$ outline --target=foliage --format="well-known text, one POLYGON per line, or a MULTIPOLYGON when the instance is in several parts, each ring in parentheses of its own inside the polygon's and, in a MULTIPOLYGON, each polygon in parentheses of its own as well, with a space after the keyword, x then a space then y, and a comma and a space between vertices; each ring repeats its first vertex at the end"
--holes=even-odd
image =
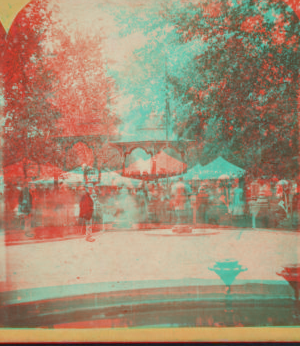
POLYGON ((113 79, 108 77, 105 70, 105 62, 102 52, 102 36, 98 33, 93 34, 77 29, 69 22, 60 17, 60 8, 57 2, 35 0, 23 9, 16 18, 12 26, 7 39, 7 48, 5 54, 5 97, 6 101, 5 146, 5 165, 24 158, 42 163, 49 162, 63 167, 64 154, 55 138, 62 136, 79 136, 99 135, 104 136, 116 133, 116 129, 120 121, 113 111, 115 85, 113 79))
POLYGON ((187 118, 177 121, 177 130, 181 137, 189 135, 190 139, 198 135, 204 142, 202 156, 208 160, 219 155, 229 158, 234 157, 239 164, 254 174, 273 174, 286 175, 292 172, 297 173, 296 161, 298 148, 297 98, 299 87, 299 20, 290 8, 280 1, 265 0, 261 1, 246 0, 237 2, 209 1, 186 3, 182 6, 165 6, 163 13, 164 18, 171 23, 178 35, 178 42, 182 47, 195 44, 201 46, 201 52, 187 65, 184 76, 171 75, 169 79, 173 87, 173 96, 185 104, 190 105, 187 118))
POLYGON ((4 72, 5 94, 5 137, 4 161, 5 165, 24 159, 40 162, 59 161, 58 148, 51 138, 57 129, 55 125, 61 114, 53 102, 57 90, 58 80, 47 64, 48 57, 44 55, 42 43, 47 31, 47 26, 50 22, 51 13, 46 12, 47 1, 34 1, 27 6, 18 16, 14 22, 7 37, 7 44, 4 56, 4 72))
MULTIPOLYGON (((72 127, 87 125, 91 127, 96 124, 103 126, 97 128, 100 135, 112 134, 116 132, 116 127, 120 122, 120 120, 113 111, 115 82, 106 75, 105 66, 102 50, 102 37, 98 34, 91 35, 90 33, 76 30, 73 35, 66 35, 61 28, 58 26, 52 30, 52 35, 49 39, 50 43, 56 40, 56 44, 49 52, 54 56, 50 63, 52 67, 59 79, 59 92, 55 100, 56 104, 63 115, 63 120, 72 136, 72 127)), ((85 132, 88 136, 89 131, 85 132)))

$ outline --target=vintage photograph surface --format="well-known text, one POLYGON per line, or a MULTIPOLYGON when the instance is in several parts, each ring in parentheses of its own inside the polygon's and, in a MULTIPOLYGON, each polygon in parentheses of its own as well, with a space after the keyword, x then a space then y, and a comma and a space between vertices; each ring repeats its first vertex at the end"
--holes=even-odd
POLYGON ((26 0, 13 16, 4 15, 1 10, 10 6, 10 0, 0 0, 0 110, 1 115, 0 188, 1 229, 0 236, 0 328, 86 328, 287 327, 300 325, 300 260, 298 254, 300 212, 299 145, 298 119, 300 95, 300 5, 298 1, 268 0, 26 0))

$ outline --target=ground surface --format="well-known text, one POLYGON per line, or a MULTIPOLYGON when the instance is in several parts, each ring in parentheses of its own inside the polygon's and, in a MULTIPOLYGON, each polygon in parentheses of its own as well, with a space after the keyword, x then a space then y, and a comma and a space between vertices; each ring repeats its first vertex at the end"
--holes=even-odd
POLYGON ((298 263, 298 250, 299 236, 297 232, 245 229, 194 229, 192 234, 175 234, 166 229, 109 231, 94 233, 95 242, 87 242, 82 235, 62 240, 21 242, 17 245, 5 246, 5 237, 2 235, 2 269, 7 280, 2 281, 0 298, 2 302, 0 325, 15 327, 82 327, 167 326, 296 325, 300 324, 299 313, 293 302, 293 290, 277 273, 286 265, 298 263), (226 305, 224 284, 215 272, 209 270, 216 262, 232 258, 248 269, 237 276, 232 286, 231 296, 233 307, 233 312, 226 305))
POLYGON ((299 235, 294 232, 288 232, 257 230, 246 230, 210 229, 212 230, 197 231, 195 235, 170 235, 166 230, 140 231, 108 231, 95 234, 96 241, 92 243, 85 241, 84 237, 60 241, 25 244, 5 247, 6 255, 6 277, 7 285, 2 285, 2 291, 54 286, 59 286, 98 283, 118 283, 135 282, 155 282, 155 281, 168 283, 174 280, 182 280, 187 282, 192 279, 221 282, 218 276, 208 269, 218 261, 230 258, 236 260, 248 269, 237 277, 236 282, 266 282, 272 280, 282 282, 282 278, 275 274, 285 265, 298 263, 298 253, 299 235))

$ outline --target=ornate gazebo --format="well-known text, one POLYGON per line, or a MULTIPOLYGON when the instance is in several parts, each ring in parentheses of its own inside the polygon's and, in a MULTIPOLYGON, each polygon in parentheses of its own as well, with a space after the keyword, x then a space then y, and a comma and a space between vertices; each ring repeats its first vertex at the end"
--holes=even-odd
POLYGON ((68 156, 73 147, 79 144, 87 148, 90 152, 92 156, 92 163, 91 168, 99 170, 99 172, 105 168, 112 169, 119 169, 125 175, 125 166, 126 158, 136 149, 142 149, 153 158, 156 154, 165 149, 170 148, 177 152, 180 156, 183 163, 186 163, 190 148, 193 141, 175 141, 173 140, 169 141, 165 140, 127 141, 120 141, 117 136, 110 136, 109 140, 106 136, 95 136, 92 135, 88 136, 59 137, 55 138, 58 142, 64 158, 63 170, 67 171, 73 168, 68 166, 68 156))

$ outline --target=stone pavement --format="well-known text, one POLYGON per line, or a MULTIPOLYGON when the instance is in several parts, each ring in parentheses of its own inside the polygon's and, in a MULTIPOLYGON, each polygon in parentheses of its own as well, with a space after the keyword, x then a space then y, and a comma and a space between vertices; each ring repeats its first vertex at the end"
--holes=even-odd
POLYGON ((213 284, 224 285, 217 274, 207 269, 219 261, 230 258, 235 259, 248 270, 240 273, 234 284, 244 283, 272 283, 288 285, 277 273, 283 266, 298 263, 298 251, 299 235, 294 232, 287 232, 260 230, 240 230, 218 229, 206 229, 194 235, 173 235, 165 236, 166 230, 140 231, 106 231, 95 234, 96 241, 92 243, 86 242, 83 237, 63 241, 34 243, 15 246, 6 246, 6 282, 2 284, 1 291, 16 291, 30 289, 39 289, 46 294, 51 294, 51 290, 56 293, 62 290, 66 293, 83 294, 89 285, 100 285, 102 290, 110 290, 114 286, 120 289, 133 289, 137 287, 145 288, 150 285, 161 282, 165 287, 171 285, 179 280, 184 285, 189 285, 189 280, 200 280, 203 285, 213 284))
MULTIPOLYGON (((26 236, 24 231, 19 229, 17 230, 9 230, 5 231, 5 242, 6 246, 36 243, 46 242, 61 241, 73 239, 78 239, 84 237, 82 226, 72 226, 56 227, 38 227, 32 228, 32 237, 26 236)), ((95 224, 93 227, 93 233, 96 234, 106 231, 133 231, 156 230, 171 230, 175 225, 171 224, 149 223, 145 224, 133 224, 130 228, 126 228, 116 224, 95 224)), ((248 231, 260 231, 258 230, 269 231, 266 229, 262 229, 258 228, 254 230, 250 228, 242 228, 223 225, 222 226, 207 224, 186 224, 184 225, 195 229, 205 229, 228 230, 240 230, 241 232, 248 231)), ((297 232, 296 230, 268 230, 271 231, 297 232)))

